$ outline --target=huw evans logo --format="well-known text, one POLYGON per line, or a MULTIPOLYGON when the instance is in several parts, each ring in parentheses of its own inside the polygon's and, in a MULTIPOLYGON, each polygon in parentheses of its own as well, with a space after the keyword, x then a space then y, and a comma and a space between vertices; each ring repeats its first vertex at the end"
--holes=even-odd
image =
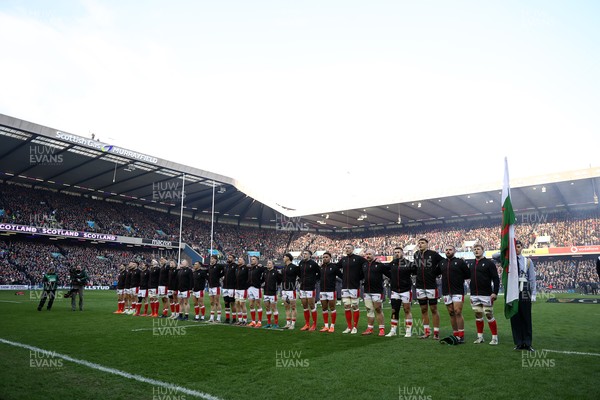
POLYGON ((308 227, 307 223, 303 223, 300 217, 287 217, 281 214, 276 214, 276 224, 275 228, 278 230, 287 231, 308 231, 309 227, 308 227))
POLYGON ((548 351, 544 350, 539 351, 524 351, 522 354, 522 368, 555 368, 555 359, 548 359, 548 351))
POLYGON ((170 319, 154 319, 152 328, 153 336, 185 336, 187 332, 185 326, 178 326, 178 321, 170 319))
POLYGON ((57 356, 57 352, 42 351, 30 351, 30 368, 63 368, 63 360, 57 356))
POLYGON ((29 157, 30 165, 39 165, 50 166, 61 165, 63 162, 63 154, 57 154, 61 151, 56 148, 50 146, 40 145, 30 145, 29 152, 29 157))
POLYGON ((182 394, 175 388, 153 387, 152 392, 152 400, 186 400, 186 396, 182 394))
POLYGON ((530 213, 525 213, 520 215, 521 223, 526 224, 548 223, 548 215, 547 213, 537 212, 532 212, 530 213))
POLYGON ((54 228, 63 229, 62 224, 56 220, 55 214, 37 213, 30 216, 30 220, 29 224, 30 226, 50 228, 54 228))
POLYGON ((399 387, 399 400, 432 400, 432 396, 425 393, 425 387, 419 387, 415 386, 411 387, 405 387, 399 387))
POLYGON ((156 201, 169 201, 185 199, 185 194, 182 190, 182 186, 180 182, 157 182, 152 184, 152 199, 156 201))
POLYGON ((305 368, 310 366, 309 360, 305 358, 301 358, 302 354, 302 351, 276 351, 276 368, 305 368))
MULTIPOLYGON (((30 301, 39 302, 41 299, 44 291, 40 289, 36 289, 34 290, 30 290, 29 293, 29 299, 30 301)), ((49 292, 48 296, 50 300, 52 296, 54 296, 54 301, 65 301, 64 294, 67 292, 59 290, 53 295, 51 294, 49 292)))

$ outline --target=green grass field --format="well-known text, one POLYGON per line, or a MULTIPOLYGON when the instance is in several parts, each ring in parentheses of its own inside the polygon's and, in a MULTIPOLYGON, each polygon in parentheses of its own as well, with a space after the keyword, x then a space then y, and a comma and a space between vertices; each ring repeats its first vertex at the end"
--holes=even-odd
MULTIPOLYGON (((192 399, 201 395, 222 399, 454 399, 599 399, 600 393, 596 382, 600 372, 600 306, 593 304, 551 304, 538 300, 533 309, 535 354, 513 351, 509 320, 503 318, 501 298, 495 307, 499 328, 500 346, 488 346, 490 334, 486 323, 486 344, 474 345, 475 325, 471 309, 465 307, 467 345, 446 347, 431 339, 342 335, 345 323, 342 307, 338 307, 337 332, 332 334, 294 331, 276 331, 202 323, 162 320, 111 314, 116 309, 115 292, 86 292, 86 311, 70 311, 70 300, 58 298, 51 311, 37 311, 37 292, 18 297, 11 291, 0 292, 0 399, 192 399), (100 366, 143 377, 146 382, 100 370, 100 366), (572 354, 543 351, 551 350, 594 354, 572 354), (62 358, 62 356, 93 364, 84 364, 62 358), (172 386, 161 386, 156 380, 172 386), (184 393, 175 387, 190 390, 184 393), (19 347, 15 343, 32 347, 19 347)), ((442 337, 451 333, 448 316, 444 306, 440 304, 442 337)), ((416 331, 421 326, 419 308, 413 305, 416 331)), ((385 310, 387 333, 390 310, 388 306, 385 310)), ((364 312, 361 316, 361 329, 367 325, 364 312)))

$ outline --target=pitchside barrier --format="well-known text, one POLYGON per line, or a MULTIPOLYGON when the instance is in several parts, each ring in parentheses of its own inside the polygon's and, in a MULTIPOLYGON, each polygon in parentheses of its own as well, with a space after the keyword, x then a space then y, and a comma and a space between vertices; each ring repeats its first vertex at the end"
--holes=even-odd
MULTIPOLYGON (((0 290, 36 290, 43 289, 43 285, 0 285, 0 290)), ((85 286, 84 290, 109 290, 112 288, 109 286, 85 286)), ((58 286, 56 290, 67 290, 71 289, 71 286, 58 286)))

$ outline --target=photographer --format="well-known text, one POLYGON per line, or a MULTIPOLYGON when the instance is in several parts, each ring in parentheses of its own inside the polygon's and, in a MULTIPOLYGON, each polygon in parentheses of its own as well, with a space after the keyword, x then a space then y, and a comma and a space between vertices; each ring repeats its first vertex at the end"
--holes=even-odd
POLYGON ((81 265, 77 265, 76 267, 70 270, 70 276, 72 288, 70 294, 72 311, 76 311, 75 302, 75 298, 78 293, 79 295, 79 310, 83 312, 83 296, 84 288, 87 283, 89 278, 85 270, 82 269, 81 265))
POLYGON ((39 305, 38 306, 38 311, 41 311, 45 303, 47 298, 49 297, 48 305, 47 306, 47 310, 50 311, 54 301, 56 295, 56 291, 58 284, 58 275, 56 274, 54 266, 51 265, 48 270, 48 272, 44 275, 42 280, 43 284, 43 290, 39 305))

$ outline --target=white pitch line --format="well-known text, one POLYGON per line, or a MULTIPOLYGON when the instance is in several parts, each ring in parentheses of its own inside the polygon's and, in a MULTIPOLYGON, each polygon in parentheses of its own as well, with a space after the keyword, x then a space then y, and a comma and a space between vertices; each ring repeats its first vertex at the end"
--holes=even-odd
POLYGON ((23 302, 13 301, 4 301, 0 300, 1 303, 9 303, 20 304, 23 302))
POLYGON ((554 353, 569 354, 580 355, 595 356, 600 357, 600 354, 598 353, 577 352, 575 351, 561 351, 555 350, 543 349, 542 351, 552 352, 554 353))
POLYGON ((176 390, 185 394, 196 397, 209 400, 221 400, 220 398, 206 393, 200 392, 169 383, 153 379, 107 367, 94 363, 83 360, 76 359, 69 356, 45 350, 29 345, 11 341, 0 338, 0 343, 8 344, 12 346, 24 348, 32 351, 45 353, 71 362, 104 372, 135 380, 141 382, 150 384, 166 388, 170 390, 176 390))

